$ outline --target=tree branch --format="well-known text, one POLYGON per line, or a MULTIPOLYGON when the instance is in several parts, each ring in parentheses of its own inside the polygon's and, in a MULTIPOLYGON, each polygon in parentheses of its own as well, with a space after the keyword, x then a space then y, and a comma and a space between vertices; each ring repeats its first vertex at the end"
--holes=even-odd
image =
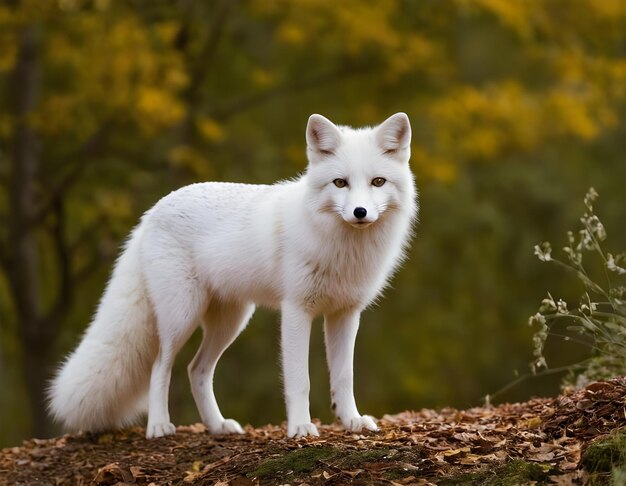
POLYGON ((99 151, 105 138, 113 122, 109 119, 102 123, 98 129, 72 154, 68 155, 68 160, 73 160, 77 161, 73 166, 50 190, 46 200, 37 207, 35 214, 30 224, 34 225, 39 224, 46 218, 46 216, 55 210, 54 206, 59 198, 63 198, 69 189, 79 180, 88 164, 87 160, 99 151))
POLYGON ((73 285, 77 285, 86 281, 90 277, 98 271, 102 266, 103 262, 108 261, 106 254, 97 248, 93 253, 89 261, 81 268, 73 274, 72 279, 73 285))
MULTIPOLYGON (((10 274, 11 270, 10 260, 8 252, 8 244, 3 238, 0 242, 0 267, 7 275, 10 274)), ((6 223, 0 223, 4 225, 6 223)))
POLYGON ((8 257, 11 261, 11 270, 9 280, 20 322, 20 337, 24 346, 37 335, 40 298, 38 276, 38 259, 39 253, 36 236, 28 224, 35 212, 37 198, 35 180, 39 165, 38 139, 28 118, 36 107, 39 88, 40 69, 38 28, 33 25, 26 25, 18 29, 18 52, 13 74, 11 89, 15 121, 10 171, 8 223, 8 257))
MULTIPOLYGON (((227 18, 235 4, 236 0, 216 0, 207 33, 200 52, 195 61, 189 68, 190 76, 190 84, 185 94, 187 113, 175 131, 181 143, 189 143, 194 134, 194 120, 199 108, 203 103, 204 92, 202 88, 215 57, 219 43, 222 37, 227 18)), ((187 20, 182 24, 180 34, 186 33, 188 29, 187 20)), ((193 10, 189 3, 186 13, 190 14, 193 10)))
POLYGON ((248 94, 236 99, 227 102, 222 105, 209 110, 209 116, 217 120, 222 122, 235 115, 243 111, 253 108, 258 105, 280 96, 318 87, 325 84, 347 77, 365 74, 373 70, 374 66, 370 64, 365 65, 350 65, 344 66, 324 72, 314 74, 307 78, 303 78, 270 88, 264 91, 248 94))
POLYGON ((102 214, 96 218, 96 220, 84 228, 70 245, 70 253, 76 253, 84 243, 88 241, 89 237, 93 235, 96 231, 108 223, 106 215, 102 214))
POLYGON ((45 332, 52 337, 56 335, 58 325, 63 317, 67 314, 71 306, 73 294, 73 285, 71 277, 72 272, 71 267, 71 255, 66 237, 65 224, 65 209, 62 197, 56 197, 53 202, 52 206, 54 215, 54 221, 51 233, 53 241, 55 253, 58 261, 59 273, 59 289, 54 303, 43 319, 45 323, 45 332))
MULTIPOLYGON (((72 285, 75 286, 79 285, 93 275, 96 271, 100 269, 103 263, 111 260, 111 254, 97 245, 88 262, 84 264, 81 268, 75 271, 71 277, 72 285)), ((100 215, 92 224, 83 229, 74 242, 70 245, 70 252, 74 253, 98 230, 103 230, 106 236, 111 237, 111 230, 108 218, 104 215, 100 215)))
POLYGON ((213 61, 226 24, 226 19, 236 4, 236 0, 217 0, 214 5, 213 13, 205 40, 199 56, 195 64, 191 69, 191 82, 188 91, 187 97, 190 109, 193 111, 195 107, 201 104, 202 99, 202 87, 213 61))

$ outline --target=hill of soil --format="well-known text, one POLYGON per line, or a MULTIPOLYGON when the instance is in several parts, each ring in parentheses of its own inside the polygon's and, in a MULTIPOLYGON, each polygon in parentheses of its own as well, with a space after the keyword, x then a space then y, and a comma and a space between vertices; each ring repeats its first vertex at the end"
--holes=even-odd
POLYGON ((320 438, 287 439, 284 427, 270 426, 256 429, 249 427, 241 436, 212 436, 199 424, 179 427, 175 436, 146 441, 142 428, 135 428, 111 433, 70 435, 48 440, 29 439, 22 446, 0 450, 0 484, 85 485, 179 485, 196 484, 241 485, 264 484, 420 484, 585 484, 590 481, 601 483, 608 478, 612 469, 626 462, 626 439, 618 429, 626 425, 626 378, 593 383, 584 389, 554 398, 533 399, 528 402, 462 410, 450 409, 406 412, 381 419, 379 433, 349 434, 336 425, 320 426, 320 438))

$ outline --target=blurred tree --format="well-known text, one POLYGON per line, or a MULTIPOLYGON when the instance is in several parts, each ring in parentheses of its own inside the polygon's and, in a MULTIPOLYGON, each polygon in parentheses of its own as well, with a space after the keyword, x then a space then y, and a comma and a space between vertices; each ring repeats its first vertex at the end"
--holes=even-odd
MULTIPOLYGON (((0 367, 0 378, 16 385, 15 397, 1 402, 0 431, 11 430, 0 441, 10 442, 20 435, 49 434, 43 401, 45 383, 59 357, 73 346, 95 307, 118 246, 140 214, 166 192, 188 182, 209 179, 267 183, 305 168, 303 134, 307 115, 319 111, 340 123, 371 124, 400 109, 409 113, 414 126, 413 166, 417 174, 424 206, 416 244, 396 286, 375 313, 366 316, 358 353, 382 357, 359 364, 379 386, 361 386, 363 401, 373 413, 419 405, 464 404, 504 382, 513 368, 526 365, 529 331, 522 325, 543 290, 544 275, 535 270, 531 248, 537 240, 555 238, 580 211, 567 203, 578 200, 591 181, 607 197, 605 223, 618 225, 616 238, 625 238, 620 188, 626 175, 623 152, 626 87, 626 2, 607 0, 510 2, 505 0, 410 1, 406 0, 294 0, 208 1, 13 0, 0 5, 0 274, 0 366, 21 362, 22 378, 13 365, 0 367), (30 420, 12 420, 10 409, 21 415, 19 382, 24 381, 31 406, 30 420), (447 379, 456 386, 440 386, 447 379)), ((274 368, 258 374, 250 362, 265 357, 276 332, 264 329, 244 334, 222 367, 255 377, 220 391, 228 407, 250 420, 277 420, 282 415, 274 368), (253 406, 260 399, 276 404, 261 411, 253 406)), ((192 421, 189 400, 179 399, 186 385, 173 382, 174 412, 192 421)), ((325 374, 321 355, 312 355, 314 381, 325 374)))

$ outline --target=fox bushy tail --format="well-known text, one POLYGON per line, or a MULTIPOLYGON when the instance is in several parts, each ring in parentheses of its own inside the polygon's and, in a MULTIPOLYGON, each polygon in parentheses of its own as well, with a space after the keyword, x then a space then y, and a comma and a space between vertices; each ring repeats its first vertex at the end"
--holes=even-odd
POLYGON ((147 396, 152 365, 158 350, 158 342, 153 311, 143 279, 140 254, 140 242, 143 229, 141 223, 133 232, 115 266, 113 273, 94 317, 77 348, 65 361, 49 389, 49 409, 54 418, 71 430, 86 430, 93 431, 126 426, 138 419, 147 409, 147 396))

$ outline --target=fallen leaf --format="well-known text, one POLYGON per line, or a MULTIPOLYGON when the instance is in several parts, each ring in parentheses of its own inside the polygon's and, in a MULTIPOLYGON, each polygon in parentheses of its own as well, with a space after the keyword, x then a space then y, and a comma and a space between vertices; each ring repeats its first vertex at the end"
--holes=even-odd
POLYGON ((97 475, 92 481, 97 484, 108 483, 114 480, 120 480, 126 483, 134 483, 135 479, 130 471, 127 470, 120 467, 119 463, 114 463, 104 466, 99 469, 97 475))
POLYGON ((542 424, 542 419, 539 417, 535 417, 522 421, 518 423, 518 426, 522 428, 528 428, 530 429, 538 427, 542 424))
POLYGON ((365 470, 361 469, 356 469, 358 470, 350 471, 342 471, 346 474, 352 477, 353 478, 357 476, 365 470))

